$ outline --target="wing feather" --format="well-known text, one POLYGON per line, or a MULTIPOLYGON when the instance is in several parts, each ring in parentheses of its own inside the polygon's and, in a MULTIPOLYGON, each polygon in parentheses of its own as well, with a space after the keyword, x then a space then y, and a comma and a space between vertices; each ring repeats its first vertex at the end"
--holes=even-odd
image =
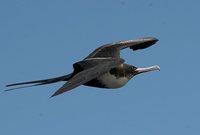
MULTIPOLYGON (((96 63, 96 65, 92 67, 82 71, 78 73, 73 77, 59 89, 52 95, 52 97, 61 94, 79 86, 86 83, 87 82, 97 77, 102 74, 106 73, 107 72, 111 69, 117 66, 118 66, 124 62, 124 60, 122 59, 107 59, 109 60, 105 60, 101 62, 99 62, 99 64, 96 63)), ((97 61, 99 60, 95 61, 97 62, 97 61)))
POLYGON ((155 38, 140 38, 142 39, 128 40, 124 41, 116 42, 109 44, 104 45, 98 48, 85 58, 85 59, 101 57, 101 58, 103 57, 107 57, 120 58, 120 50, 127 48, 129 48, 135 51, 135 50, 142 49, 149 47, 156 43, 159 40, 155 38))

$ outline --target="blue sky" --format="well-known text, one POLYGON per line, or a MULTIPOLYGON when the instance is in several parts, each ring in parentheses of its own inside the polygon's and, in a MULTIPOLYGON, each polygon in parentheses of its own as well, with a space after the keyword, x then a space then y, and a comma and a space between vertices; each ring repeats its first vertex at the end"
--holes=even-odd
POLYGON ((86 1, 70 0, 66 1, 62 0, 36 0, 32 1, 24 0, 0 0, 0 63, 1 61, 0 80, 0 134, 5 135, 42 135, 46 134, 51 135, 55 134, 86 135, 120 135, 124 134, 151 135, 175 135, 179 134, 184 135, 200 135, 200 110, 199 106, 200 100, 199 96, 200 94, 199 73, 200 65, 199 61, 200 55, 200 30, 199 25, 200 1, 196 0, 185 0, 179 1, 169 0, 165 1, 161 0, 103 0, 99 1, 85 0, 86 1), (156 65, 161 66, 161 72, 157 71, 139 75, 134 78, 125 86, 119 89, 113 90, 100 89, 83 86, 77 88, 69 92, 53 98, 49 98, 63 83, 24 89, 10 92, 4 92, 5 85, 10 83, 55 77, 72 72, 72 64, 84 58, 92 51, 101 45, 112 42, 129 39, 141 38, 142 37, 155 37, 160 40, 156 45, 144 50, 133 52, 129 49, 122 51, 122 57, 126 59, 126 63, 141 67, 156 65))

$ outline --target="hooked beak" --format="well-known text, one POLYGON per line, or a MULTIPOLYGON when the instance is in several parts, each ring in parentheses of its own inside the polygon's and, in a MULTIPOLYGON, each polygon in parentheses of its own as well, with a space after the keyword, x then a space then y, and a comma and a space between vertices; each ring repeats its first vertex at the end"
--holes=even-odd
POLYGON ((160 67, 158 66, 150 66, 152 67, 142 68, 138 68, 135 70, 139 75, 141 73, 148 72, 156 70, 160 70, 160 67))

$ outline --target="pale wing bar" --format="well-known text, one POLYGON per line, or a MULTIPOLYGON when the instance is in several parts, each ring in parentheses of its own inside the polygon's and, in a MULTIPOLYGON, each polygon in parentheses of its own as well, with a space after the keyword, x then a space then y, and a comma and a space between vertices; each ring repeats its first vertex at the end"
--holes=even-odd
POLYGON ((159 40, 155 38, 142 38, 140 39, 130 40, 117 42, 105 45, 102 46, 98 48, 93 52, 85 58, 85 59, 101 57, 109 57, 120 58, 120 50, 130 47, 129 48, 133 50, 143 49, 149 47, 154 44, 159 40))
POLYGON ((133 49, 134 51, 140 49, 144 49, 151 46, 157 42, 159 40, 155 38, 143 38, 141 39, 131 40, 123 41, 119 42, 112 46, 116 46, 121 48, 119 49, 124 49, 130 47, 130 49, 133 49))

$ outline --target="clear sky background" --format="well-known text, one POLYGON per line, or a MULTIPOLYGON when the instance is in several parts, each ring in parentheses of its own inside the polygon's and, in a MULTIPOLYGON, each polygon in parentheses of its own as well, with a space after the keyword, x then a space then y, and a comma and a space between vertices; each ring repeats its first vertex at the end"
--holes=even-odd
POLYGON ((0 134, 3 135, 67 135, 162 135, 200 135, 200 64, 200 0, 98 0, 56 0, 0 0, 0 7, 0 105, 0 134), (103 44, 130 39, 140 38, 143 37, 155 37, 160 40, 156 45, 144 50, 133 52, 129 49, 122 51, 122 57, 126 59, 126 63, 141 67, 156 65, 160 66, 162 70, 139 75, 134 78, 125 86, 119 89, 113 90, 101 89, 81 86, 69 92, 53 98, 49 98, 59 87, 63 85, 63 82, 55 84, 23 89, 17 91, 7 92, 3 92, 6 84, 18 82, 49 78, 66 74, 72 72, 72 64, 81 60, 96 48, 103 44))

